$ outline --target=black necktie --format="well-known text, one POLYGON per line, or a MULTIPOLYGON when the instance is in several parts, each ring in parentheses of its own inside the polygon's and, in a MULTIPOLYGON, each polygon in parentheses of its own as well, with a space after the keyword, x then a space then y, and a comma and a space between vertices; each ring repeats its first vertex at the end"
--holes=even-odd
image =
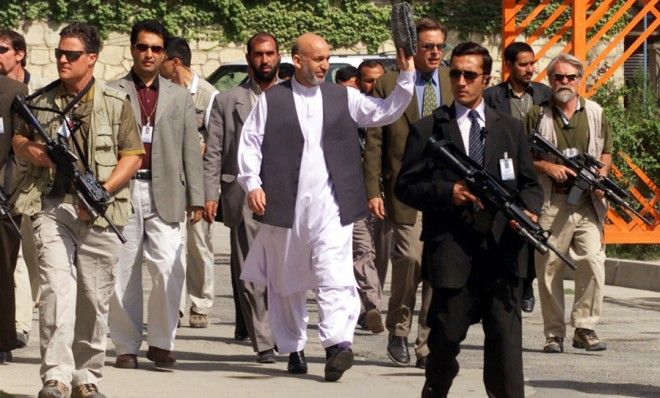
POLYGON ((478 114, 476 110, 470 110, 468 114, 468 118, 470 119, 471 123, 469 134, 469 156, 480 165, 483 165, 484 155, 484 146, 482 134, 482 129, 478 121, 478 114))

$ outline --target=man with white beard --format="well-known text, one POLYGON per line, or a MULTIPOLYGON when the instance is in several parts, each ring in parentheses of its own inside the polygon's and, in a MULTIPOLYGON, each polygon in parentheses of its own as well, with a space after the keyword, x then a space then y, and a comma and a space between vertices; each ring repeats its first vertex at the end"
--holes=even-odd
MULTIPOLYGON (((606 344, 598 339, 594 329, 600 320, 603 300, 605 254, 602 243, 603 229, 607 207, 602 191, 585 191, 576 205, 567 204, 567 195, 574 182, 575 172, 544 154, 535 154, 535 164, 544 193, 544 202, 539 222, 543 228, 552 231, 548 242, 572 258, 576 265, 574 302, 570 317, 571 326, 575 328, 573 347, 590 351, 606 350, 606 344)), ((579 96, 577 92, 584 74, 584 67, 578 59, 568 54, 560 54, 549 63, 547 72, 552 94, 550 102, 533 108, 527 119, 528 132, 538 126, 539 134, 566 154, 587 153, 599 160, 605 165, 597 171, 606 177, 611 167, 613 145, 611 132, 601 107, 594 102, 579 96)), ((566 328, 564 318, 564 291, 563 286, 564 264, 554 252, 543 255, 536 252, 535 260, 546 341, 542 351, 548 353, 563 353, 566 328)))
POLYGON ((352 339, 360 308, 353 268, 351 247, 353 222, 367 215, 367 202, 361 164, 358 126, 372 127, 389 124, 401 116, 411 100, 414 83, 414 65, 411 57, 405 57, 400 50, 397 62, 401 71, 396 88, 387 99, 376 99, 338 85, 323 82, 329 67, 330 49, 324 38, 307 32, 295 40, 291 53, 295 69, 294 78, 270 89, 262 95, 244 125, 239 148, 239 182, 248 193, 248 205, 262 224, 248 255, 241 278, 267 287, 270 323, 276 345, 280 353, 290 353, 288 367, 289 373, 308 373, 303 351, 306 341, 307 316, 305 294, 310 289, 316 294, 319 311, 319 336, 326 353, 325 381, 336 381, 353 365, 352 339))

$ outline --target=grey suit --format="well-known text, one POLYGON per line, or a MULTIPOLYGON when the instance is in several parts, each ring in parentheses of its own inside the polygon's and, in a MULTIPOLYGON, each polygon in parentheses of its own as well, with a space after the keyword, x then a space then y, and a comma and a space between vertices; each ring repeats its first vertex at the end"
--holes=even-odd
MULTIPOLYGON (((181 232, 181 223, 185 218, 185 208, 190 207, 203 207, 202 162, 196 116, 191 96, 186 88, 178 86, 159 76, 158 85, 158 95, 151 148, 151 179, 137 179, 132 181, 131 190, 134 211, 123 231, 128 240, 119 254, 115 290, 110 307, 109 325, 112 339, 118 354, 137 354, 142 340, 143 312, 141 271, 144 262, 147 266, 154 282, 150 295, 148 307, 148 345, 169 351, 173 350, 175 333, 179 317, 179 308, 185 276, 183 257, 184 250, 181 232)), ((132 73, 108 85, 128 93, 139 126, 141 123, 141 107, 132 73)))
POLYGON ((253 106, 252 99, 259 89, 251 80, 219 95, 215 98, 208 126, 207 151, 204 157, 204 179, 206 200, 218 201, 218 188, 222 193, 220 197, 224 224, 230 228, 232 280, 237 314, 237 330, 241 313, 256 352, 272 349, 274 344, 268 320, 265 287, 241 280, 240 275, 245 258, 256 234, 259 223, 252 218, 252 214, 246 205, 245 192, 237 182, 238 166, 237 154, 240 136, 243 125, 253 106))

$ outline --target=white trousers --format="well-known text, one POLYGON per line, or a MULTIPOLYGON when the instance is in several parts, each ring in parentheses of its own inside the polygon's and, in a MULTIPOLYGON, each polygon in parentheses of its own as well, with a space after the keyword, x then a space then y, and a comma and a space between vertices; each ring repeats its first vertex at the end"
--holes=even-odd
POLYGON ((173 350, 180 302, 185 276, 185 271, 182 259, 184 245, 183 245, 179 222, 167 223, 160 218, 156 210, 153 200, 150 181, 133 180, 132 199, 134 210, 124 231, 127 242, 122 248, 119 256, 114 295, 111 301, 109 321, 111 336, 117 354, 137 354, 141 345, 143 326, 143 303, 142 266, 146 265, 152 280, 152 285, 147 308, 148 344, 165 350, 173 350))
POLYGON ((184 264, 186 271, 186 281, 181 300, 180 311, 185 314, 187 312, 186 303, 186 296, 189 295, 191 303, 191 308, 195 313, 208 315, 211 311, 213 305, 214 295, 214 253, 212 242, 214 231, 214 226, 201 219, 197 224, 191 224, 187 219, 181 229, 184 234, 185 249, 184 264))
MULTIPOLYGON (((342 342, 353 342, 353 336, 360 310, 361 304, 357 289, 353 286, 341 286, 339 287, 319 287, 313 290, 316 295, 319 314, 319 336, 322 346, 326 348, 342 342)), ((279 352, 284 354, 303 350, 307 340, 306 328, 309 318, 306 305, 306 292, 297 292, 287 296, 282 296, 267 288, 269 320, 274 340, 279 352)))

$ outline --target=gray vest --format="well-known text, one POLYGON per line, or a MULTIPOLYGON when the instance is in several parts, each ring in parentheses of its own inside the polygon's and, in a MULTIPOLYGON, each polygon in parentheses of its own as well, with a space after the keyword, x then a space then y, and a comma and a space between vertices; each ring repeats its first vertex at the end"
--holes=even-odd
MULTIPOLYGON (((265 215, 259 217, 255 215, 255 219, 267 224, 291 229, 293 225, 304 139, 296 112, 291 82, 288 81, 277 85, 265 92, 268 110, 261 150, 263 155, 260 173, 262 188, 266 192, 267 203, 265 215)), ((330 83, 322 83, 320 87, 323 99, 323 132, 322 143, 326 163, 340 211, 341 225, 347 225, 367 215, 367 201, 361 164, 358 128, 348 109, 348 101, 346 88, 330 83)))

